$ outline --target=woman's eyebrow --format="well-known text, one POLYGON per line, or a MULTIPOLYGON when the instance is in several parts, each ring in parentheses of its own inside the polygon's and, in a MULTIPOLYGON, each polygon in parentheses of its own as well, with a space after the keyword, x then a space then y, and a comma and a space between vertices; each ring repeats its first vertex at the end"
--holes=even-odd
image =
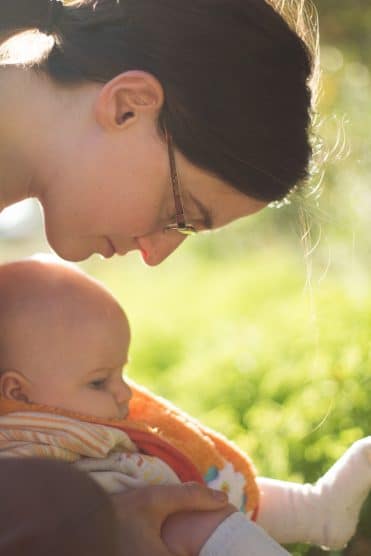
POLYGON ((213 229, 214 225, 212 216, 210 212, 202 202, 198 199, 190 192, 189 195, 192 201, 197 207, 202 216, 204 225, 206 229, 213 229))

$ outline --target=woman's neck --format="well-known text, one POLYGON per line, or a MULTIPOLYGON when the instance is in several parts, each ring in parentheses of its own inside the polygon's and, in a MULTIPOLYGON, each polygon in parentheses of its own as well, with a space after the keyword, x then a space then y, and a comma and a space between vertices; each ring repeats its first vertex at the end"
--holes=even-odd
POLYGON ((30 189, 32 178, 28 169, 20 161, 18 154, 11 141, 6 145, 0 139, 0 211, 12 204, 32 196, 30 189))
POLYGON ((0 71, 0 95, 1 99, 0 112, 0 209, 30 196, 30 184, 32 180, 32 174, 27 155, 29 151, 26 143, 32 143, 32 139, 27 132, 27 124, 25 120, 22 130, 22 123, 26 109, 32 110, 32 102, 28 104, 27 100, 33 93, 32 88, 27 94, 28 79, 26 79, 27 71, 9 67, 2 67, 0 71))
POLYGON ((39 197, 50 179, 51 166, 55 163, 55 143, 57 136, 56 129, 64 115, 61 109, 60 96, 57 92, 55 87, 46 76, 33 70, 14 66, 2 66, 0 72, 0 209, 29 197, 39 197))
POLYGON ((64 170, 69 161, 69 154, 71 149, 70 138, 79 138, 81 144, 86 131, 86 124, 90 125, 95 98, 103 85, 92 82, 76 86, 62 86, 54 82, 44 73, 29 69, 13 66, 0 66, 0 210, 9 205, 29 197, 44 198, 49 187, 64 170))

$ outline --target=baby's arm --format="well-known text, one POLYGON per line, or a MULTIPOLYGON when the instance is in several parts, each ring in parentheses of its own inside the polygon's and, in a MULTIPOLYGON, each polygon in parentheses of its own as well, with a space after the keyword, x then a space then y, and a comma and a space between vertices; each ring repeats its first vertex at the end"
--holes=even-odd
POLYGON ((162 537, 172 554, 179 556, 224 556, 228 555, 239 556, 289 556, 288 552, 278 544, 262 529, 247 518, 233 506, 229 506, 221 510, 210 512, 191 512, 174 514, 167 519, 162 530, 162 537))
POLYGON ((369 493, 371 488, 371 435, 355 443, 315 485, 303 485, 264 478, 258 478, 258 482, 261 492, 260 508, 257 522, 274 538, 281 543, 305 542, 335 549, 341 548, 348 542, 355 532, 361 507, 369 493))

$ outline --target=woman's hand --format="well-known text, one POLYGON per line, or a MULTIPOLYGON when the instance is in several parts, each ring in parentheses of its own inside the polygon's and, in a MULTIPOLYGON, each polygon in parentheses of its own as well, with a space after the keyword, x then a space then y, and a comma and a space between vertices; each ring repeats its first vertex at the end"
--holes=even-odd
POLYGON ((237 510, 233 505, 229 504, 220 509, 209 511, 205 511, 179 512, 170 516, 166 521, 162 530, 162 537, 166 545, 171 552, 177 556, 198 556, 202 548, 208 539, 221 523, 237 510))
POLYGON ((195 483, 185 483, 187 484, 152 486, 129 490, 112 497, 118 520, 120 543, 120 556, 162 556, 170 556, 171 554, 161 538, 161 532, 163 524, 169 516, 177 512, 219 510, 227 505, 227 498, 223 493, 209 489, 195 483))

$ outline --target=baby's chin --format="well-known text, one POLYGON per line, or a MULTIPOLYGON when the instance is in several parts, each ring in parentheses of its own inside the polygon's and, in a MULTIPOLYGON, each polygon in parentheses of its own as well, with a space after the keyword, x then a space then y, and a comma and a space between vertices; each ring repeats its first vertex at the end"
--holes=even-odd
POLYGON ((92 411, 86 412, 82 412, 81 410, 77 412, 75 412, 83 417, 85 417, 90 418, 93 422, 96 418, 96 420, 100 420, 105 421, 105 420, 110 421, 125 420, 128 416, 129 411, 121 412, 117 412, 113 413, 113 412, 106 413, 102 412, 103 413, 91 412, 92 411))
POLYGON ((123 420, 127 418, 129 413, 128 407, 116 408, 111 411, 97 411, 97 407, 93 408, 85 407, 82 405, 74 406, 62 404, 61 405, 57 404, 58 405, 48 405, 51 409, 63 412, 74 415, 88 418, 102 420, 123 420))
POLYGON ((123 420, 127 418, 129 413, 129 412, 128 408, 118 408, 117 410, 110 412, 105 412, 89 411, 88 415, 94 418, 100 419, 113 420, 123 420))
POLYGON ((52 402, 48 401, 47 403, 44 397, 41 399, 36 396, 26 402, 34 406, 42 406, 46 408, 50 408, 51 411, 61 412, 67 414, 95 419, 108 420, 123 420, 127 418, 129 414, 129 409, 128 405, 118 406, 114 403, 108 407, 100 407, 95 404, 92 407, 91 404, 78 403, 78 401, 74 399, 74 403, 68 402, 64 399, 63 400, 55 399, 52 402))

